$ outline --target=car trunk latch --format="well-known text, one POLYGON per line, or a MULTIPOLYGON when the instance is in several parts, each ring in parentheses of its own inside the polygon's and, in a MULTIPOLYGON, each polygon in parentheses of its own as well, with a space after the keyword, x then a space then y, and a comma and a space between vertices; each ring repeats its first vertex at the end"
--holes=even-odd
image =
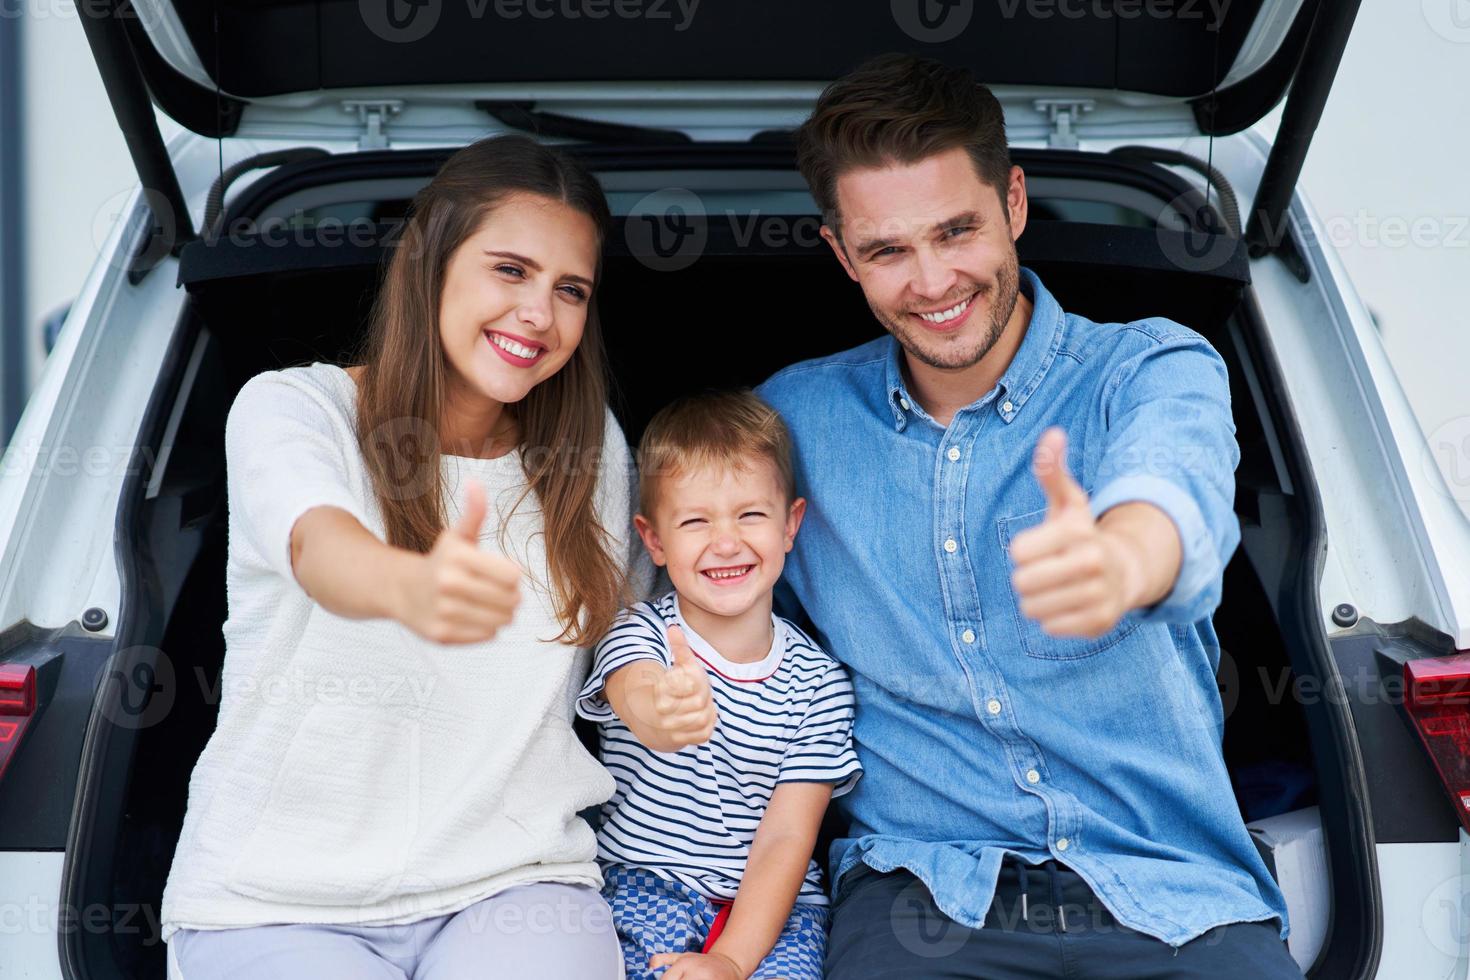
POLYGON ((1095 100, 1087 99, 1037 99, 1032 103, 1036 110, 1046 116, 1051 126, 1048 142, 1050 148, 1075 149, 1079 146, 1075 127, 1083 113, 1092 111, 1095 107, 1095 100))
POLYGON ((346 100, 341 104, 345 112, 357 114, 362 130, 357 143, 359 150, 384 149, 390 146, 386 130, 387 121, 400 112, 404 104, 402 100, 346 100))

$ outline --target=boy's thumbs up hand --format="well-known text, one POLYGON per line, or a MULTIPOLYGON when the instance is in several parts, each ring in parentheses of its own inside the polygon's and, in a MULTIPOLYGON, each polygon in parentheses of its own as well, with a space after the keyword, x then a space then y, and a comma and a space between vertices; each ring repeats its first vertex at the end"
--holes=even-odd
POLYGON ((670 626, 667 632, 674 664, 656 678, 652 699, 653 717, 647 720, 653 734, 672 752, 689 745, 703 744, 712 736, 717 720, 717 713, 707 672, 702 662, 695 655, 680 627, 670 626))
POLYGON ((667 632, 674 665, 665 674, 671 688, 681 696, 696 694, 702 688, 709 689, 708 679, 702 663, 695 655, 680 626, 669 626, 667 632))

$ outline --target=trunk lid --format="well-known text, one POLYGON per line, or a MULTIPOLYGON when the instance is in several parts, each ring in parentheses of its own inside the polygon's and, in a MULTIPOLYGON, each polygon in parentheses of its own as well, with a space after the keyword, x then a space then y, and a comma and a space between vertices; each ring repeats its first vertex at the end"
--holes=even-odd
POLYGON ((859 4, 846 0, 497 0, 226 0, 208 5, 162 0, 133 0, 137 15, 124 22, 153 100, 176 121, 201 134, 322 138, 329 131, 368 130, 377 111, 378 133, 458 122, 491 124, 484 103, 535 103, 538 109, 727 139, 744 126, 787 128, 799 121, 821 86, 875 53, 905 49, 968 67, 1003 98, 1018 139, 1037 133, 1124 135, 1235 131, 1254 123, 1280 99, 1301 56, 1318 0, 896 0, 859 4), (730 114, 743 106, 749 117, 737 120, 730 114))
MULTIPOLYGON (((197 134, 317 140, 356 136, 360 149, 386 148, 398 133, 410 142, 461 143, 500 125, 541 135, 618 145, 780 137, 801 121, 821 86, 874 53, 908 49, 970 67, 1004 102, 1013 142, 1045 137, 1049 147, 1074 148, 1079 138, 1137 138, 1237 132, 1261 118, 1287 93, 1282 122, 1254 199, 1245 235, 1252 256, 1292 251, 1283 218, 1361 0, 994 0, 907 0, 858 4, 843 0, 449 0, 220 0, 207 6, 164 0, 93 0, 82 22, 154 213, 188 216, 152 104, 197 134)), ((175 252, 195 234, 185 219, 171 237, 175 252)))

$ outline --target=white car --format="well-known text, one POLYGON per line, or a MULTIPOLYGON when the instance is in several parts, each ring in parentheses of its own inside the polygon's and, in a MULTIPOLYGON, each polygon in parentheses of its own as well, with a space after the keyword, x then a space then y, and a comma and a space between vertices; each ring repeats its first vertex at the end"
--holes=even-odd
POLYGON ((524 130, 571 147, 601 175, 618 219, 599 300, 626 434, 634 441, 657 406, 687 387, 758 382, 789 362, 854 346, 881 330, 818 236, 816 209, 795 169, 789 134, 826 83, 872 53, 903 48, 972 67, 1004 102, 1014 157, 1029 176, 1031 222, 1017 247, 1065 307, 1099 321, 1167 315, 1205 334, 1229 364, 1240 453, 1236 505, 1243 532, 1215 621, 1223 646, 1224 743, 1239 802, 1290 902, 1293 953, 1315 978, 1465 978, 1470 957, 1470 652, 1470 589, 1470 528, 1440 474, 1366 311, 1295 184, 1357 4, 1283 0, 1107 2, 926 0, 699 3, 695 0, 321 0, 200 3, 94 0, 81 17, 143 183, 119 209, 100 256, 58 335, 0 472, 0 978, 108 980, 165 976, 158 912, 194 762, 214 725, 221 680, 226 511, 223 435, 226 412, 242 383, 264 369, 350 356, 404 205, 452 149, 489 132, 524 130), (1287 105, 1274 147, 1248 129, 1285 96, 1287 105), (165 146, 149 99, 186 129, 165 146))

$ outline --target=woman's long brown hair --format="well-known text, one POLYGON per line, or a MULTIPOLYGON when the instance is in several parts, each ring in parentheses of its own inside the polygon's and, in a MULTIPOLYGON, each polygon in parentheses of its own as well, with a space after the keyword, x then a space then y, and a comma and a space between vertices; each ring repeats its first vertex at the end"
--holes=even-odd
MULTIPOLYGON (((453 154, 430 183, 414 197, 401 239, 390 259, 361 351, 362 372, 357 399, 357 438, 372 478, 389 544, 426 554, 445 526, 439 435, 450 369, 440 339, 438 314, 448 259, 493 210, 512 193, 531 193, 561 202, 590 217, 597 228, 599 249, 611 223, 606 198, 594 177, 570 156, 519 135, 483 139, 453 154)), ((581 646, 591 645, 606 631, 628 596, 623 558, 612 554, 611 539, 599 522, 594 505, 603 443, 607 387, 605 357, 594 297, 590 297, 583 337, 568 362, 517 403, 504 406, 516 423, 528 494, 534 493, 542 511, 549 586, 562 632, 555 641, 581 646)))

